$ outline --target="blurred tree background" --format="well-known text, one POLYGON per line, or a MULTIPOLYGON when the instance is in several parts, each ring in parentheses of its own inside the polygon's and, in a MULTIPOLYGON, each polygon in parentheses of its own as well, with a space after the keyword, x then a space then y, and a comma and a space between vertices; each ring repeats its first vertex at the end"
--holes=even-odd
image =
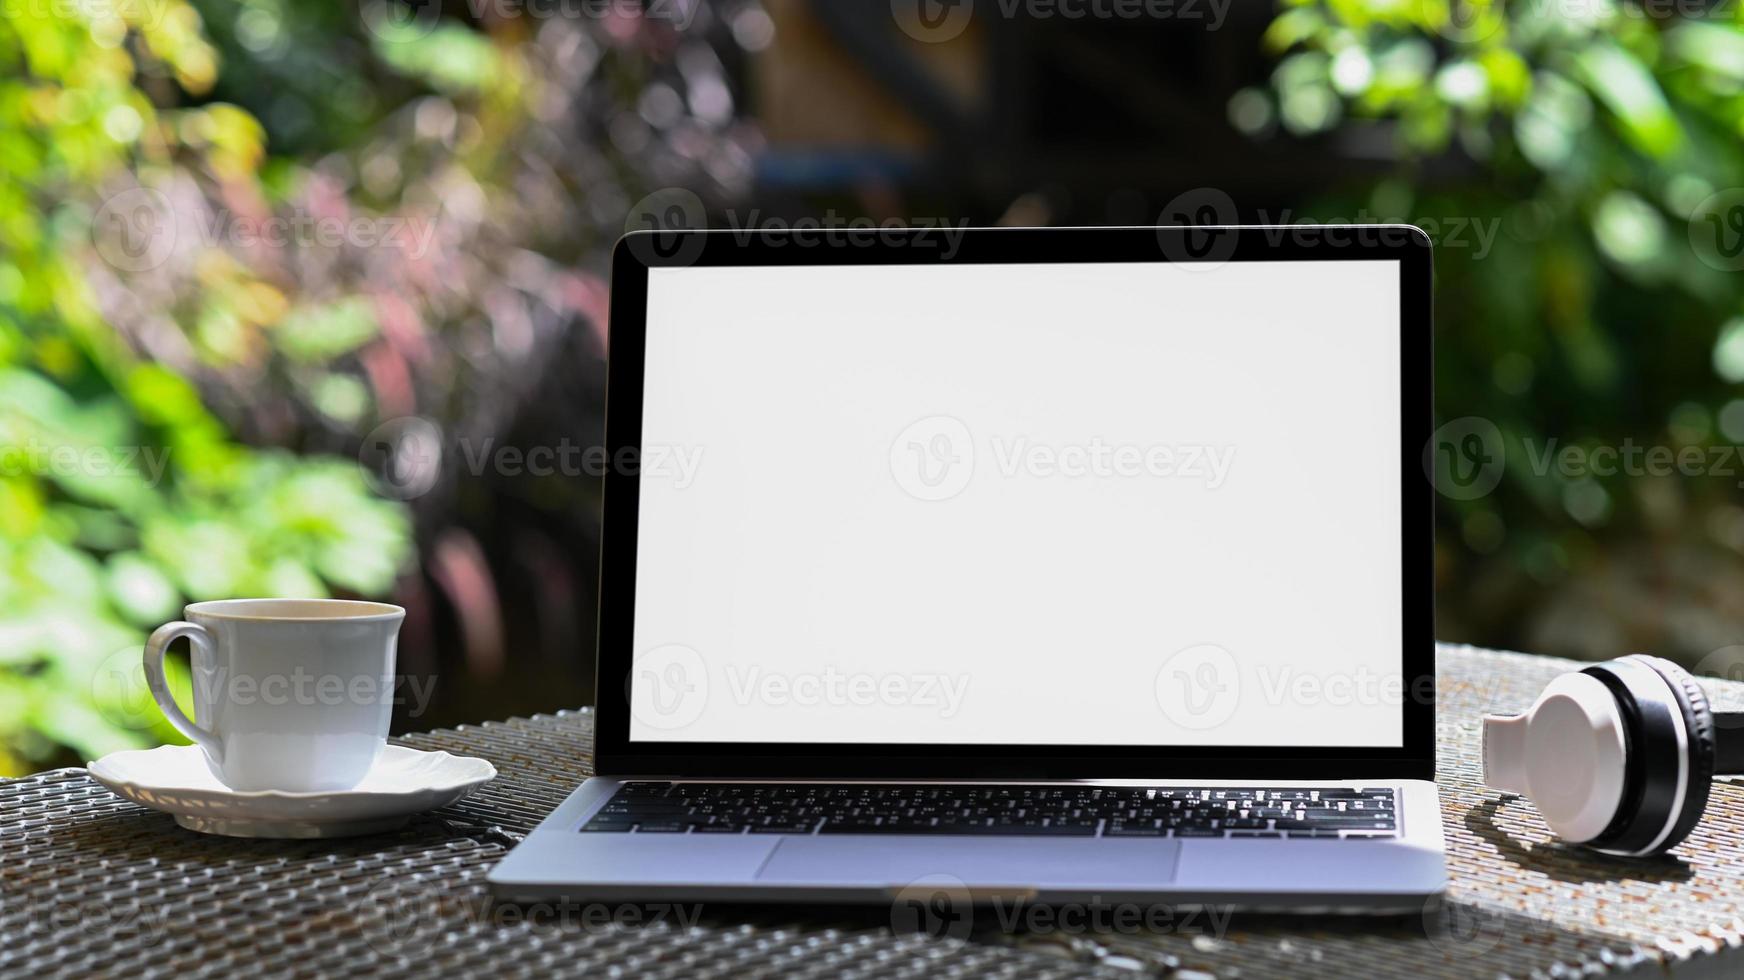
POLYGON ((1721 673, 1741 665, 1732 648, 1744 639, 1744 462, 1736 455, 1744 429, 1744 142, 1744 13, 1730 3, 1347 3, 1290 4, 1269 28, 1264 43, 1281 58, 1268 91, 1240 93, 1231 111, 1248 132, 1376 134, 1399 158, 1399 173, 1328 197, 1319 207, 1435 219, 1468 219, 1464 244, 1437 253, 1437 400, 1443 420, 1480 416, 1501 466, 1493 493, 1445 495, 1438 529, 1440 636, 1597 659, 1635 650, 1662 652, 1721 673), (1462 179, 1422 179, 1438 158, 1462 162, 1462 179), (1497 229, 1490 248, 1478 239, 1483 228, 1497 229))
POLYGON ((719 227, 854 220, 1042 224, 1403 220, 1422 225, 1437 242, 1437 398, 1446 433, 1485 479, 1444 488, 1437 525, 1440 637, 1590 658, 1644 648, 1723 670, 1710 654, 1744 642, 1744 459, 1720 457, 1744 440, 1744 21, 1735 4, 1694 0, 1381 0, 1173 5, 1170 14, 1047 16, 1034 4, 850 4, 819 0, 617 0, 611 3, 256 0, 21 0, 0 6, 0 775, 65 764, 169 737, 137 678, 142 636, 189 601, 237 595, 361 595, 405 604, 400 671, 439 679, 432 702, 396 716, 401 730, 584 704, 590 701, 599 486, 591 476, 480 465, 495 447, 597 446, 601 432, 607 252, 621 231, 672 212, 719 227), (1652 466, 1653 450, 1700 450, 1700 467, 1652 466))

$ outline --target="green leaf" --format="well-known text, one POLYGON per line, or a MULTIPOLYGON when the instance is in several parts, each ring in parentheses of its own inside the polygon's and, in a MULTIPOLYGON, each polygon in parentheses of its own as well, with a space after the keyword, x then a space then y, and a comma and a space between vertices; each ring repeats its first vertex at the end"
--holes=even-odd
POLYGON ((109 598, 120 612, 130 620, 143 626, 154 626, 176 617, 182 598, 166 574, 139 552, 124 552, 114 556, 109 560, 105 576, 109 598))
POLYGON ((1744 33, 1735 25, 1729 27, 1700 21, 1687 21, 1667 33, 1667 50, 1673 57, 1734 81, 1744 81, 1744 33))
POLYGON ((1636 149, 1653 157, 1665 157, 1678 148, 1683 140, 1682 130, 1667 104, 1664 94, 1646 66, 1614 42, 1602 40, 1593 42, 1578 54, 1576 60, 1583 81, 1617 118, 1625 136, 1636 149))
POLYGON ((379 329, 372 304, 364 297, 350 297, 331 304, 299 308, 286 317, 274 331, 277 346, 291 359, 307 363, 325 362, 354 350, 375 337, 379 329))
POLYGON ((1594 220, 1595 237, 1607 255, 1624 265, 1643 266, 1653 262, 1664 254, 1667 236, 1663 217, 1651 204, 1638 196, 1624 191, 1615 191, 1603 198, 1594 220))
POLYGON ((424 79, 437 88, 452 92, 476 91, 488 85, 501 71, 500 58, 485 35, 452 23, 440 24, 425 36, 418 36, 425 28, 412 18, 374 30, 375 50, 383 61, 404 74, 424 79))
POLYGON ((1712 357, 1713 366, 1717 374, 1728 383, 1744 383, 1744 317, 1735 317, 1726 323, 1715 342, 1712 357))
POLYGON ((1325 21, 1320 11, 1307 7, 1300 7, 1281 14, 1268 28, 1262 38, 1262 43, 1267 50, 1274 52, 1282 52, 1310 38, 1323 28, 1325 21))

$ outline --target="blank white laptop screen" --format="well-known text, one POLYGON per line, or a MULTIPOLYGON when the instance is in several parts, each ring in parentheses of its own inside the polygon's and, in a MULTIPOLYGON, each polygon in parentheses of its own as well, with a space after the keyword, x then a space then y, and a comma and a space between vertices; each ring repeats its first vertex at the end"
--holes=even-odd
POLYGON ((1128 263, 651 268, 648 273, 645 384, 631 686, 631 740, 701 742, 1398 747, 1402 745, 1400 270, 1395 261, 1236 262, 1219 265, 1128 263))

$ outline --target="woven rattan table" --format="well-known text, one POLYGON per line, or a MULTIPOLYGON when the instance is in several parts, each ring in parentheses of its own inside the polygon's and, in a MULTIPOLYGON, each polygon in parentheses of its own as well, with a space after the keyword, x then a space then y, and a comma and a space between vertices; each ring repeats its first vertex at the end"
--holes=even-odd
MULTIPOLYGON (((0 976, 92 975, 222 977, 482 974, 705 977, 765 975, 969 977, 1071 975, 1426 977, 1688 972, 1694 975, 1744 975, 1744 783, 1717 785, 1706 822, 1670 857, 1644 862, 1609 860, 1554 843, 1528 805, 1481 789, 1477 720, 1483 711, 1520 708, 1569 661, 1445 647, 1439 653, 1440 773, 1452 884, 1447 905, 1408 917, 1220 917, 1158 909, 1048 917, 975 914, 965 942, 954 927, 931 935, 907 930, 900 909, 502 906, 490 903, 483 882, 489 867, 590 772, 592 716, 580 711, 405 737, 402 744, 485 756, 502 775, 461 804, 427 815, 397 833, 335 841, 259 841, 208 837, 181 829, 169 817, 117 799, 77 768, 0 782, 0 976)), ((1744 708, 1744 685, 1708 681, 1720 708, 1744 708)))

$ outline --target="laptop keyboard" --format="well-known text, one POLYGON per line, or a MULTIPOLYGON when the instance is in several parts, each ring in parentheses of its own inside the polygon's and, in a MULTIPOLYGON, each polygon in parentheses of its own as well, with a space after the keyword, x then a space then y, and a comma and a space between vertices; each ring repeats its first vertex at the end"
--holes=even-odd
POLYGON ((973 835, 1003 835, 1214 838, 1224 837, 1363 838, 1397 836, 1394 792, 1390 789, 1044 787, 1040 786, 709 783, 640 781, 626 783, 580 830, 586 832, 973 835))

